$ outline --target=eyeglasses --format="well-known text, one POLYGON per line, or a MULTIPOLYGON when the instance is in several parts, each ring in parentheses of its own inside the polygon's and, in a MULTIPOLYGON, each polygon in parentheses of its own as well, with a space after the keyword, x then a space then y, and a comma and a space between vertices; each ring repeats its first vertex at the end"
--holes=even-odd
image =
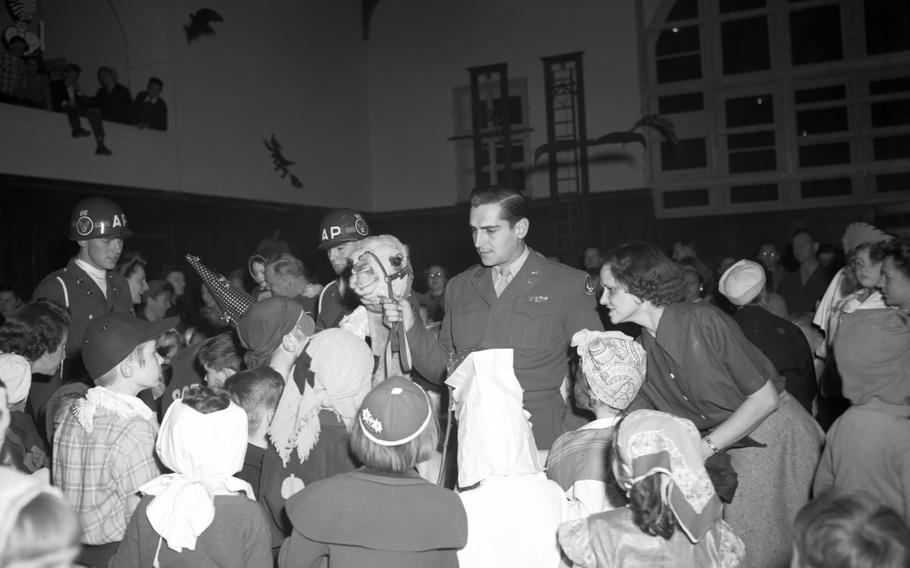
POLYGON ((444 277, 446 273, 442 272, 429 272, 425 275, 429 278, 440 277, 444 277))

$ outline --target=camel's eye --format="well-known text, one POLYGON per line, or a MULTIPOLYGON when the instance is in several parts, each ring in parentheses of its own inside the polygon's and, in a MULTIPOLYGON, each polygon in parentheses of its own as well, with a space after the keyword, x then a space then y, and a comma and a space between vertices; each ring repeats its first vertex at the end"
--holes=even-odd
POLYGON ((404 258, 402 254, 399 253, 389 259, 392 266, 396 269, 401 268, 404 262, 404 258))

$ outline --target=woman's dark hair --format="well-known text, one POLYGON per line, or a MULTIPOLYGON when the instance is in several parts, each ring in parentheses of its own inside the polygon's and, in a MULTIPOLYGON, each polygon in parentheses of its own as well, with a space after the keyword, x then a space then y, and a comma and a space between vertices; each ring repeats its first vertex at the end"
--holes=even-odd
POLYGON ((122 256, 115 270, 128 279, 140 266, 147 269, 147 261, 139 251, 131 251, 122 256))
POLYGON ((630 506, 635 524, 645 533, 654 536, 659 536, 665 539, 669 540, 675 532, 676 522, 669 504, 663 500, 661 489, 661 473, 654 473, 634 484, 629 494, 630 506))
POLYGON ((220 389, 216 389, 205 386, 201 386, 187 396, 180 399, 183 404, 190 407, 202 414, 208 414, 223 410, 229 406, 231 402, 231 398, 228 392, 220 389))
POLYGON ((903 272, 906 277, 910 278, 910 239, 895 239, 888 242, 882 242, 875 244, 870 252, 870 257, 876 261, 882 261, 891 256, 895 267, 903 272))
POLYGON ((147 84, 147 88, 150 89, 152 85, 157 85, 160 87, 158 88, 163 88, 163 82, 160 78, 156 77, 151 77, 148 82, 147 84))
POLYGON ((0 328, 0 352, 17 354, 30 361, 35 361, 45 354, 55 352, 60 345, 68 329, 70 321, 69 311, 57 302, 42 299, 22 306, 9 316, 0 328))
POLYGON ((573 390, 573 394, 576 407, 583 410, 593 411, 595 404, 595 397, 588 381, 579 364, 579 366, 573 390))
POLYGON ((680 301, 685 297, 685 285, 682 266, 670 259, 655 245, 643 242, 630 242, 615 248, 607 253, 604 264, 609 265, 611 273, 616 280, 627 288, 629 292, 644 301, 649 301, 657 307, 680 301))

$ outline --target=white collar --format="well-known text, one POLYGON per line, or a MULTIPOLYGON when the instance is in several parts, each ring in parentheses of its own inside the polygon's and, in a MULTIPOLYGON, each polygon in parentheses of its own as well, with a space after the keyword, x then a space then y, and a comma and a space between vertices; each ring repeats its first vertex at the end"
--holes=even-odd
POLYGON ((153 411, 136 396, 124 395, 99 386, 91 388, 86 392, 86 396, 75 403, 73 409, 77 420, 86 432, 91 433, 93 429, 95 414, 100 407, 116 413, 122 418, 126 419, 138 416, 144 420, 153 420, 153 411))
POLYGON ((529 256, 530 249, 526 244, 523 251, 515 260, 508 264, 495 267, 498 271, 507 267, 513 279, 521 269, 529 256))
POLYGON ((578 428, 578 430, 599 429, 613 428, 620 420, 622 416, 618 415, 617 416, 606 418, 596 419, 578 428))
POLYGON ((102 278, 106 278, 107 270, 98 268, 83 260, 79 258, 75 258, 75 263, 84 271, 90 276, 95 279, 102 278))

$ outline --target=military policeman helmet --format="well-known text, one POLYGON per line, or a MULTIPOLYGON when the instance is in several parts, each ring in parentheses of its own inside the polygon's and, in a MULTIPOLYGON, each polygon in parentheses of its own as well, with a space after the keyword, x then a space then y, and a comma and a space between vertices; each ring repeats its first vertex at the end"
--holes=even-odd
POLYGON ((102 238, 129 238, 132 233, 127 224, 127 219, 122 209, 115 203, 105 198, 99 197, 90 197, 79 202, 73 210, 71 217, 69 238, 75 241, 102 238))
POLYGON ((349 209, 338 209, 329 213, 323 218, 320 228, 320 243, 318 248, 324 250, 337 246, 344 243, 362 240, 370 235, 369 226, 361 214, 349 209))

